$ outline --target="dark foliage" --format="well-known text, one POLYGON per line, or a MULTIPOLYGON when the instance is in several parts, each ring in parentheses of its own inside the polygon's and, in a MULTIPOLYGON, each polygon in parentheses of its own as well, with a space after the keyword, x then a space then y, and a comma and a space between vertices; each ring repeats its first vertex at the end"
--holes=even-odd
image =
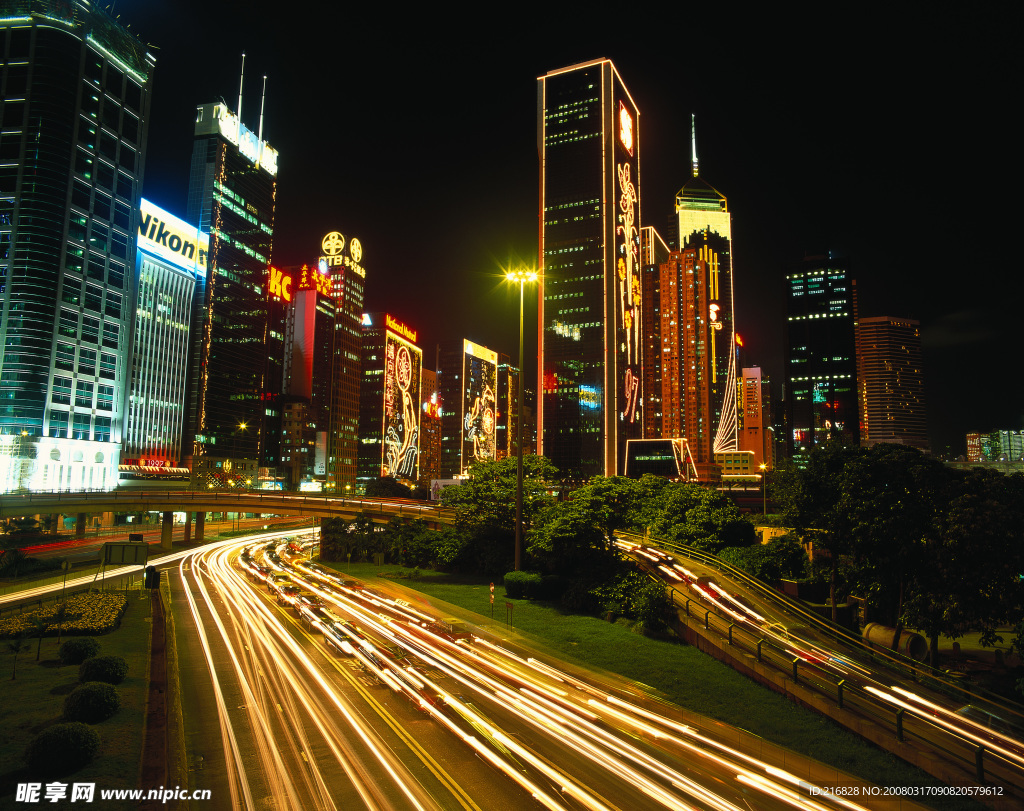
POLYGON ((80 664, 89 658, 97 656, 101 646, 95 639, 85 637, 67 640, 59 647, 59 657, 63 665, 80 664))
POLYGON ((88 682, 74 689, 64 700, 63 718, 68 721, 79 721, 85 723, 97 723, 107 719, 117 712, 120 707, 120 696, 113 685, 101 682, 88 682))
POLYGON ((95 757, 100 745, 99 734, 85 723, 72 722, 55 724, 43 730, 31 740, 23 754, 23 758, 31 775, 43 777, 71 772, 87 764, 95 757))
POLYGON ((124 658, 116 656, 103 656, 87 659, 81 664, 79 670, 79 681, 84 682, 102 682, 114 685, 119 684, 125 679, 128 673, 128 665, 124 658))

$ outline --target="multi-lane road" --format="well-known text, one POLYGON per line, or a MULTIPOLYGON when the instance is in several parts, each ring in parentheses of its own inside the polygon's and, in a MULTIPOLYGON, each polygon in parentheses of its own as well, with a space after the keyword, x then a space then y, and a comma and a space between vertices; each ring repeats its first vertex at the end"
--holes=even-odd
POLYGON ((671 709, 562 669, 506 642, 435 615, 430 609, 369 588, 310 563, 297 544, 263 538, 218 545, 183 558, 172 580, 187 756, 200 781, 237 807, 368 808, 591 809, 683 808, 737 809, 795 807, 815 809, 864 807, 843 796, 831 796, 778 767, 732 749, 673 719, 671 709))

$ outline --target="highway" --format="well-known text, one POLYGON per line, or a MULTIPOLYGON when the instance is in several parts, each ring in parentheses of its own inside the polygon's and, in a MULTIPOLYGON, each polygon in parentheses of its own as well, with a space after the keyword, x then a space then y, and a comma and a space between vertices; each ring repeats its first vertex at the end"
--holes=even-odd
POLYGON ((838 701, 843 709, 880 724, 899 724, 893 735, 917 739, 938 755, 965 768, 967 775, 975 771, 979 762, 984 764, 985 780, 1019 791, 1024 787, 1024 741, 1009 723, 987 723, 957 712, 963 705, 980 700, 958 687, 945 694, 925 687, 920 674, 888 666, 859 645, 845 645, 809 626, 807 616, 794 616, 791 604, 766 589, 753 589, 719 571, 668 552, 621 538, 615 540, 619 549, 632 557, 670 589, 676 604, 691 616, 708 619, 708 629, 731 634, 732 646, 755 652, 758 662, 772 665, 783 673, 798 673, 800 684, 838 701))
POLYGON ((180 652, 186 744, 190 763, 203 763, 202 787, 214 788, 236 807, 366 808, 525 808, 573 809, 700 808, 727 810, 794 807, 815 809, 863 807, 840 797, 810 797, 815 787, 780 769, 725 746, 672 719, 665 709, 561 670, 557 662, 543 661, 500 640, 491 638, 311 563, 296 543, 288 544, 278 538, 244 539, 198 550, 181 559, 172 584, 172 604, 180 652))

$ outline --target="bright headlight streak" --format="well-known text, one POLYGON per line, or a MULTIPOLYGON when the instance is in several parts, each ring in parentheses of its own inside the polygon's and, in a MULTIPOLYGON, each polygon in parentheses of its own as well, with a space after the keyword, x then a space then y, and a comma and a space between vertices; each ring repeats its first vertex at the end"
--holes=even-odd
POLYGON ((549 697, 542 696, 528 688, 523 687, 519 690, 528 696, 533 700, 539 702, 543 705, 553 709, 557 708, 575 715, 581 716, 592 722, 598 720, 599 716, 586 710, 581 706, 576 705, 553 695, 549 697))
MULTIPOLYGON (((784 780, 810 789, 814 784, 804 782, 792 774, 764 762, 754 757, 700 734, 696 729, 664 717, 638 706, 629 704, 615 697, 609 697, 608 701, 628 709, 668 728, 676 730, 692 739, 726 754, 735 761, 727 760, 697 746, 689 741, 667 735, 667 739, 679 746, 700 756, 711 760, 728 769, 737 769, 736 761, 742 762, 784 780)), ((863 806, 838 797, 832 799, 836 803, 850 809, 865 811, 863 806)))
MULTIPOLYGON (((406 782, 399 777, 396 771, 364 727, 341 701, 303 650, 296 645, 295 641, 280 624, 277 617, 272 614, 261 601, 247 602, 235 599, 235 604, 247 612, 253 610, 262 616, 263 627, 274 635, 290 648, 291 652, 302 664, 304 669, 345 718, 349 725, 356 733, 389 775, 395 784, 416 808, 425 809, 424 805, 414 796, 406 782)), ((377 807, 361 786, 361 781, 354 780, 353 784, 367 800, 370 807, 377 807)), ((298 673, 292 683, 294 687, 304 685, 298 673)), ((251 694, 244 676, 240 673, 240 678, 247 693, 251 694)), ((234 576, 238 575, 225 563, 224 568, 234 576)), ((275 661, 284 664, 283 657, 275 657, 275 661)), ((233 650, 229 647, 232 652, 232 659, 236 662, 233 650)), ((250 627, 261 624, 253 622, 250 627)), ((233 595, 233 590, 226 593, 233 595)), ((244 585, 244 581, 239 579, 240 583, 244 585)))
MULTIPOLYGON (((642 774, 620 759, 611 755, 566 727, 558 717, 542 708, 534 706, 518 697, 515 702, 521 713, 536 720, 541 728, 547 728, 563 746, 569 746, 581 755, 591 760, 632 785, 653 800, 669 808, 688 807, 682 799, 654 783, 642 774)), ((619 743, 616 749, 624 748, 624 744, 619 743)), ((730 811, 740 811, 738 808, 730 811)))
MULTIPOLYGON (((237 772, 245 795, 247 808, 254 808, 247 777, 233 728, 230 722, 219 681, 216 674, 210 644, 191 589, 185 576, 183 560, 179 565, 179 573, 185 586, 184 590, 199 634, 213 685, 223 737, 226 732, 234 758, 234 768, 237 772)), ((254 702, 255 698, 249 690, 247 681, 241 677, 240 669, 231 644, 227 648, 236 671, 239 675, 242 688, 249 700, 254 702)), ((204 598, 209 602, 209 597, 201 583, 201 578, 197 575, 196 580, 204 594, 204 598)), ((214 611, 213 615, 220 632, 224 634, 223 627, 214 611)), ((256 725, 263 735, 266 731, 261 725, 256 725)), ((285 789, 290 792, 290 782, 285 782, 285 789)), ((283 765, 278 761, 281 770, 277 774, 283 774, 283 765)), ((261 739, 261 751, 267 751, 261 739)), ((201 555, 197 555, 197 559, 201 562, 201 555)), ((225 755, 229 747, 225 745, 225 755)))
POLYGON ((481 729, 498 744, 529 763, 551 780, 561 786, 563 792, 573 797, 587 807, 599 811, 613 811, 607 805, 578 785, 569 777, 553 768, 509 736, 489 723, 484 718, 431 681, 430 686, 465 719, 481 729))
POLYGON ((750 785, 775 798, 781 799, 794 807, 814 811, 828 811, 827 807, 811 800, 807 797, 800 795, 785 787, 767 780, 759 775, 738 774, 736 779, 746 784, 750 785))
MULTIPOLYGON (((936 724, 953 731, 957 734, 983 745, 990 750, 998 752, 1006 758, 1020 765, 1024 765, 1024 757, 1019 753, 1009 749, 999 743, 995 743, 990 737, 984 737, 974 734, 970 729, 965 729, 962 723, 965 719, 938 705, 932 703, 898 686, 893 686, 889 688, 926 708, 957 718, 957 724, 940 717, 919 716, 930 723, 936 724)), ((887 695, 882 691, 870 686, 865 686, 864 689, 876 694, 889 702, 910 710, 920 712, 916 707, 908 703, 887 695)), ((986 735, 995 737, 1001 741, 1006 740, 1005 736, 986 730, 986 735)), ((1012 738, 1008 740, 1016 743, 1012 738)))
MULTIPOLYGON (((246 808, 255 808, 253 802, 242 759, 233 730, 228 719, 227 711, 219 681, 213 676, 214 697, 218 712, 218 718, 226 760, 229 765, 229 784, 232 795, 232 806, 237 805, 238 801, 237 792, 239 784, 244 795, 246 808)), ((191 591, 186 585, 185 594, 200 638, 208 668, 212 675, 214 672, 212 653, 191 591)), ((179 573, 184 583, 184 560, 179 565, 179 573)))

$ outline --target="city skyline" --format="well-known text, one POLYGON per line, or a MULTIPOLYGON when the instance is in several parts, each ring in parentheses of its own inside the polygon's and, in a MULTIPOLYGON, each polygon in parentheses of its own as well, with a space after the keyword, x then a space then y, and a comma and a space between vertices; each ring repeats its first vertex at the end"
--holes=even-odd
MULTIPOLYGON (((186 3, 120 3, 115 10, 132 31, 155 46, 154 105, 144 193, 164 209, 183 216, 194 106, 220 96, 235 105, 242 50, 248 53, 243 121, 254 128, 259 116, 263 73, 268 74, 264 137, 283 152, 273 260, 277 266, 310 262, 322 233, 339 228, 362 237, 368 267, 382 271, 367 281, 367 308, 385 308, 422 326, 426 343, 464 335, 507 353, 515 348, 515 296, 498 278, 510 258, 535 263, 537 163, 533 112, 535 78, 556 67, 601 56, 614 60, 644 113, 643 222, 664 230, 675 191, 689 172, 689 117, 697 113, 703 167, 728 194, 735 215, 737 282, 736 321, 751 363, 762 365, 774 381, 782 380, 783 277, 808 251, 847 250, 866 314, 885 312, 921 320, 933 450, 961 452, 965 431, 1020 424, 1019 381, 998 398, 982 396, 997 373, 998 349, 1009 341, 1011 296, 989 301, 980 289, 959 290, 953 253, 943 249, 946 184, 966 154, 973 173, 996 177, 1003 136, 1001 107, 985 104, 997 87, 973 80, 982 65, 998 68, 1008 58, 997 44, 982 51, 985 19, 954 20, 938 12, 923 23, 932 35, 906 44, 902 35, 920 22, 900 12, 880 34, 864 18, 827 37, 802 19, 729 26, 736 57, 677 71, 666 31, 644 46, 619 43, 612 28, 552 15, 547 43, 512 57, 496 55, 514 31, 458 39, 435 24, 395 24, 385 49, 377 47, 386 21, 364 10, 351 19, 343 67, 331 56, 338 45, 330 28, 311 32, 288 18, 268 25, 259 14, 241 18, 230 8, 186 3), (989 126, 964 130, 954 124, 953 108, 965 102, 983 107, 989 126), (980 55, 965 72, 947 63, 940 47, 955 33, 960 47, 980 55), (465 83, 459 102, 444 103, 429 90, 449 74, 465 83), (960 385, 950 391, 935 370, 954 369, 960 385), (867 45, 891 54, 876 65, 867 63, 867 45), (281 49, 292 33, 309 47, 281 49), (402 87, 402 104, 387 91, 402 87), (917 80, 919 64, 930 72, 917 80), (458 325, 446 314, 459 310, 458 325)), ((722 20, 708 11, 687 22, 706 33, 709 48, 723 42, 722 20)), ((1005 282, 1000 263, 990 263, 999 285, 1005 282)), ((534 347, 527 341, 527 380, 534 347)))

